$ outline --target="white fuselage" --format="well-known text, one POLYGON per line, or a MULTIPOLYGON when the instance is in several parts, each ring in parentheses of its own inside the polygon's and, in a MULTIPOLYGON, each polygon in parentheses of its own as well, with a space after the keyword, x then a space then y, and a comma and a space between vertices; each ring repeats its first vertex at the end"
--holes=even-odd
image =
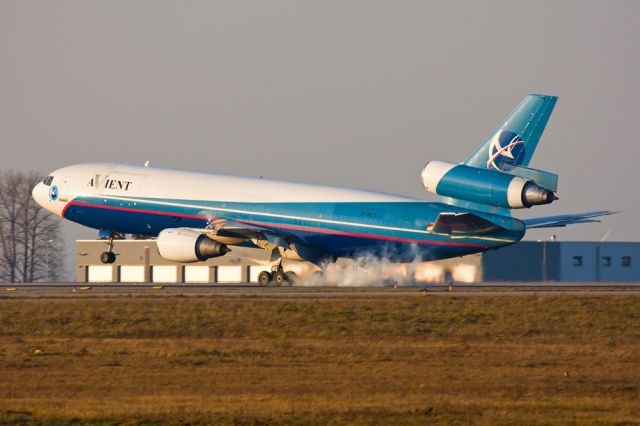
POLYGON ((131 198, 187 200, 256 203, 369 202, 414 202, 419 200, 407 197, 370 191, 279 181, 260 178, 242 177, 182 171, 147 167, 104 163, 91 163, 71 166, 59 169, 52 173, 53 179, 49 187, 40 182, 33 190, 33 195, 39 204, 60 216, 68 202, 77 197, 86 196, 123 197, 131 198), (55 200, 49 196, 50 186, 57 186, 59 193, 55 200))

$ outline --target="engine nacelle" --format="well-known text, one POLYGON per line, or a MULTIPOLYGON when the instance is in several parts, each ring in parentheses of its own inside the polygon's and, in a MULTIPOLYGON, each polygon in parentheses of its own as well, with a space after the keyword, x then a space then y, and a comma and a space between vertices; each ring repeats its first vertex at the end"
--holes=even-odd
POLYGON ((217 242, 208 237, 204 234, 190 229, 182 228, 174 228, 172 229, 166 229, 160 232, 156 240, 159 253, 164 258, 175 262, 188 263, 202 261, 206 260, 210 258, 222 256, 230 251, 226 245, 217 242))
POLYGON ((554 193, 542 187, 531 181, 518 176, 487 169, 482 169, 465 165, 441 161, 432 161, 427 164, 422 172, 422 181, 426 190, 439 195, 483 204, 512 209, 517 208, 526 208, 536 205, 548 204, 557 199, 554 193))

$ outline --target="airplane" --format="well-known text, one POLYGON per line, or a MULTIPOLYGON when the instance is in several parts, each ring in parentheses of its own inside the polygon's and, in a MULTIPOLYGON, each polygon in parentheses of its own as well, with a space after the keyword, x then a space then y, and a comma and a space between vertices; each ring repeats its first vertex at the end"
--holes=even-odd
POLYGON ((32 197, 44 208, 63 218, 100 231, 100 236, 107 240, 108 248, 100 257, 104 264, 114 263, 113 241, 128 234, 155 237, 160 256, 175 262, 196 262, 224 255, 234 246, 263 248, 271 253, 272 270, 259 274, 258 284, 280 283, 293 279, 293 274, 284 271, 281 259, 304 260, 321 266, 341 258, 379 257, 395 262, 427 261, 461 256, 501 248, 518 242, 528 229, 558 227, 579 223, 598 222, 595 218, 615 213, 607 210, 520 220, 512 216, 511 210, 549 204, 557 200, 558 175, 528 167, 557 100, 555 96, 532 94, 524 99, 464 163, 429 161, 420 174, 425 190, 440 196, 437 202, 378 192, 245 177, 199 173, 114 163, 96 163, 73 165, 56 170, 33 188, 32 197))

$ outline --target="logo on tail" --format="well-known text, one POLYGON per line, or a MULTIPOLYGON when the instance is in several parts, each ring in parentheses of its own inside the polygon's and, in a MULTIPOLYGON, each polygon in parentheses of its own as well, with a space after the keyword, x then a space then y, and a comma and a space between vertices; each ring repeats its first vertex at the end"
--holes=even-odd
POLYGON ((520 160, 524 153, 524 142, 519 135, 511 131, 504 130, 498 133, 494 136, 489 145, 488 160, 486 164, 486 168, 493 168, 497 170, 504 170, 518 165, 520 160))

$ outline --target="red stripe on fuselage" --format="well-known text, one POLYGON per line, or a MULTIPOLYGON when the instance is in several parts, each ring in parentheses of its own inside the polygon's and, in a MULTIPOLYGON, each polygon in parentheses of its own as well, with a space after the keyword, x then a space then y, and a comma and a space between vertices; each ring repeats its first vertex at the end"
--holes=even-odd
MULTIPOLYGON (((332 235, 338 235, 351 237, 364 238, 388 241, 447 246, 478 248, 488 248, 488 246, 475 244, 443 242, 404 238, 366 234, 324 229, 290 225, 276 224, 261 222, 233 219, 234 221, 259 226, 283 229, 294 230, 332 235)), ((207 220, 213 220, 217 218, 203 216, 157 211, 114 206, 110 206, 72 201, 67 204, 61 213, 64 218, 66 210, 69 206, 74 205, 103 209, 168 216, 207 220)))

